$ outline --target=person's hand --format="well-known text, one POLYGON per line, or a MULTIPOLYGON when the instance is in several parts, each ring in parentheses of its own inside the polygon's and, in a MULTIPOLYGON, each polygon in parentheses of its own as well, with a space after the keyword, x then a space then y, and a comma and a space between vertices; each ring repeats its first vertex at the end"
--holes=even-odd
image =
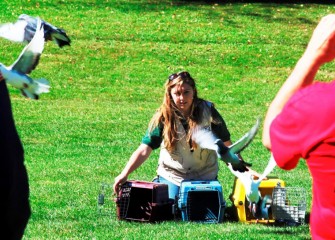
POLYGON ((309 57, 315 57, 318 62, 321 65, 334 59, 335 57, 335 14, 331 14, 322 18, 321 20, 315 29, 313 33, 304 55, 306 55, 309 57))
POLYGON ((127 180, 127 176, 122 174, 122 173, 115 178, 113 186, 114 194, 118 195, 121 185, 125 183, 127 180))
MULTIPOLYGON (((263 175, 259 173, 254 170, 253 170, 249 168, 249 172, 251 175, 252 177, 253 175, 253 179, 257 180, 258 179, 263 175)), ((267 180, 267 179, 266 175, 263 179, 263 180, 267 180)))
POLYGON ((0 81, 4 80, 4 78, 1 73, 0 71, 0 81))
POLYGON ((217 146, 217 153, 218 157, 224 161, 227 165, 230 164, 231 164, 233 170, 236 171, 243 172, 248 171, 248 167, 252 166, 251 165, 251 164, 244 161, 239 158, 238 155, 234 154, 230 151, 228 147, 225 146, 222 140, 218 139, 215 143, 217 146))

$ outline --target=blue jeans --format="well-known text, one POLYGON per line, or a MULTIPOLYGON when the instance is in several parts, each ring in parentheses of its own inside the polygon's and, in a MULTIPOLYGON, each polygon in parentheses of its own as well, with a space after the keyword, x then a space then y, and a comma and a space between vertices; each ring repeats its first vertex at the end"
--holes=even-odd
POLYGON ((171 182, 160 176, 159 176, 153 180, 153 182, 162 183, 162 184, 166 184, 168 185, 169 199, 173 200, 174 201, 179 194, 180 187, 177 185, 171 182))

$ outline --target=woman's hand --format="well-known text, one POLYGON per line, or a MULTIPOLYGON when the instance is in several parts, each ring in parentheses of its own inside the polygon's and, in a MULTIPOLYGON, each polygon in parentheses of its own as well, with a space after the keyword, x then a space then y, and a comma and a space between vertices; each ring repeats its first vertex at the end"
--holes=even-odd
POLYGON ((122 172, 115 179, 113 187, 115 195, 116 193, 117 195, 119 191, 122 184, 126 182, 129 174, 130 174, 140 166, 150 155, 152 151, 151 147, 145 144, 141 144, 135 151, 130 158, 128 162, 122 172))
POLYGON ((313 33, 309 43, 303 56, 315 58, 315 62, 316 60, 319 65, 325 64, 323 63, 329 62, 335 58, 335 14, 331 14, 322 18, 321 20, 315 29, 313 33))
POLYGON ((127 180, 128 176, 123 174, 122 172, 121 174, 116 177, 114 181, 113 188, 115 194, 118 195, 118 193, 122 184, 124 184, 127 180))
MULTIPOLYGON (((249 169, 248 167, 249 173, 254 177, 252 178, 256 180, 260 178, 262 174, 259 173, 254 170, 253 171, 250 167, 249 169)), ((268 178, 266 177, 265 176, 263 180, 266 180, 268 178)))

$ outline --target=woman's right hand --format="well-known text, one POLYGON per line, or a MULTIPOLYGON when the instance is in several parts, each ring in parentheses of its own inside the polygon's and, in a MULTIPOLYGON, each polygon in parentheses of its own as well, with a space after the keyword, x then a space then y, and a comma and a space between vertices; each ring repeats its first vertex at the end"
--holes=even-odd
POLYGON ((127 164, 121 173, 115 178, 113 187, 115 195, 116 193, 117 195, 119 191, 122 184, 123 184, 127 181, 128 175, 132 173, 135 170, 148 158, 152 151, 152 148, 145 144, 141 144, 137 149, 132 155, 129 160, 127 164))
POLYGON ((122 184, 124 184, 127 180, 128 176, 121 173, 120 175, 119 175, 115 178, 113 186, 114 194, 118 195, 118 193, 122 184))

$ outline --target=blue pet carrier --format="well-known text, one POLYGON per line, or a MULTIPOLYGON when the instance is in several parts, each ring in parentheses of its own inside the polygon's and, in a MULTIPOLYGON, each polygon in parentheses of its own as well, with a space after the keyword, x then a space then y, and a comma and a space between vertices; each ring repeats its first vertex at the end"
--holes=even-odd
POLYGON ((224 212, 226 204, 223 195, 222 191, 222 187, 219 182, 215 180, 216 181, 182 181, 180 188, 180 193, 178 201, 178 207, 181 212, 181 216, 183 221, 190 221, 210 223, 218 223, 223 221, 224 212))

